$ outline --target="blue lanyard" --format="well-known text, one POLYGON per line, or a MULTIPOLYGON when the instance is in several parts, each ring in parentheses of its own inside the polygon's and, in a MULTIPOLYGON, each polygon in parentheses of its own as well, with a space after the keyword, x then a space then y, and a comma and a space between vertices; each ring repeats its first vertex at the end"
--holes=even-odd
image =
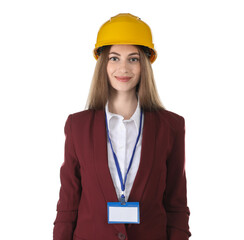
POLYGON ((132 165, 133 160, 137 144, 140 137, 141 132, 142 116, 142 107, 141 109, 140 120, 140 124, 139 131, 135 145, 133 151, 129 165, 129 166, 126 173, 125 178, 123 183, 123 180, 122 175, 118 160, 116 155, 113 149, 111 141, 109 134, 109 131, 107 121, 107 117, 106 112, 105 110, 106 122, 107 136, 108 136, 110 144, 113 154, 113 155, 115 162, 117 170, 119 177, 119 181, 120 179, 122 193, 120 201, 121 201, 121 204, 125 204, 125 198, 124 194, 126 181, 127 180, 127 176, 132 165))

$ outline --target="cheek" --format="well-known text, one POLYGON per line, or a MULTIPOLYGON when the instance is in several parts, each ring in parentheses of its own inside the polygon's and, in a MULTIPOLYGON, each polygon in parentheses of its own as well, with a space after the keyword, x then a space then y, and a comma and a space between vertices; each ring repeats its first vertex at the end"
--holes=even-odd
POLYGON ((108 63, 107 67, 107 71, 108 75, 111 75, 114 71, 114 69, 112 65, 108 63))

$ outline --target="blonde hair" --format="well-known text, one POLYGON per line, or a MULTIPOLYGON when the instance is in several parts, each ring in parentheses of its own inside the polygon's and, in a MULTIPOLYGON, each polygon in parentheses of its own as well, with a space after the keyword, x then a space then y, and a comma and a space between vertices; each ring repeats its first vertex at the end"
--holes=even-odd
MULTIPOLYGON (((92 109, 97 110, 105 108, 106 103, 109 98, 109 94, 111 86, 110 87, 107 71, 108 56, 111 46, 106 46, 100 55, 97 61, 94 72, 86 105, 86 109, 92 109)), ((165 109, 165 108, 161 102, 157 91, 150 59, 146 55, 146 54, 140 46, 136 46, 138 49, 140 56, 141 71, 141 75, 140 80, 136 87, 136 92, 140 102, 140 106, 145 110, 150 111, 156 110, 165 109)))

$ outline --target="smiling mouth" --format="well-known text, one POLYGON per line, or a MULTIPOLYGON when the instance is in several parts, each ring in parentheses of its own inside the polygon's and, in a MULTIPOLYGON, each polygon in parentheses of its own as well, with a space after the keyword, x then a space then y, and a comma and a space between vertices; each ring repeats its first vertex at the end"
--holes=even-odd
POLYGON ((124 82, 126 82, 130 80, 132 78, 130 77, 120 77, 116 76, 115 78, 119 81, 124 82))

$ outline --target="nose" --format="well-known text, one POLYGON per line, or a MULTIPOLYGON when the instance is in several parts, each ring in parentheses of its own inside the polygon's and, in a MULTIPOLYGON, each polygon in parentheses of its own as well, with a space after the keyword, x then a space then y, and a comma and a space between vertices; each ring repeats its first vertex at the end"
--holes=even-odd
POLYGON ((120 61, 119 66, 119 71, 124 72, 122 73, 127 73, 129 70, 129 63, 128 65, 127 61, 120 61))

